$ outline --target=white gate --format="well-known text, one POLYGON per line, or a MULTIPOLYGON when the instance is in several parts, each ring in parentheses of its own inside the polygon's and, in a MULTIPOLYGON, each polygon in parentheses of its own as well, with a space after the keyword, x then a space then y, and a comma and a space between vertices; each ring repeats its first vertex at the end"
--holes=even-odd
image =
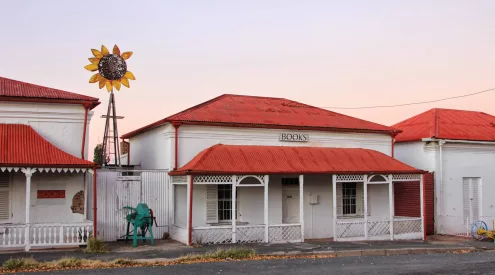
MULTIPOLYGON (((122 208, 126 206, 136 207, 138 203, 146 203, 153 212, 157 222, 158 226, 154 225, 153 232, 156 239, 162 238, 163 234, 168 232, 168 196, 169 188, 167 171, 124 170, 126 171, 105 170, 97 170, 97 199, 98 237, 106 241, 115 241, 122 238, 125 234, 127 229, 127 221, 124 219, 129 211, 122 208)), ((87 179, 88 189, 88 209, 90 209, 88 217, 93 219, 93 200, 92 179, 87 179)))

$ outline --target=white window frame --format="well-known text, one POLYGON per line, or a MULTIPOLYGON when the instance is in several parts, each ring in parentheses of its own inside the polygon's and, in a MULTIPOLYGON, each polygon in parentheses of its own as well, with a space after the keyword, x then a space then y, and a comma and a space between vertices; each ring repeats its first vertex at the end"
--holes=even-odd
POLYGON ((342 183, 342 215, 345 216, 356 216, 358 215, 357 210, 358 210, 357 193, 358 190, 357 185, 359 183, 353 182, 345 182, 347 183, 342 183), (346 211, 345 210, 347 206, 350 209, 352 209, 353 204, 346 204, 346 199, 350 201, 350 200, 354 199, 354 213, 345 213, 346 211), (354 195, 346 195, 345 189, 354 189, 354 195), (346 187, 346 185, 351 185, 349 184, 354 184, 353 188, 346 187))
POLYGON ((221 188, 223 192, 223 194, 232 194, 232 185, 230 184, 220 184, 217 186, 218 200, 217 208, 218 216, 218 223, 223 223, 232 222, 232 196, 229 197, 231 198, 221 198, 220 194, 221 188), (228 211, 226 210, 230 210, 230 219, 221 219, 221 215, 222 217, 224 215, 219 213, 222 211, 228 211), (220 202, 229 202, 229 200, 231 205, 230 209, 224 208, 225 207, 220 208, 220 202), (228 189, 229 192, 225 192, 226 190, 224 189, 228 189))

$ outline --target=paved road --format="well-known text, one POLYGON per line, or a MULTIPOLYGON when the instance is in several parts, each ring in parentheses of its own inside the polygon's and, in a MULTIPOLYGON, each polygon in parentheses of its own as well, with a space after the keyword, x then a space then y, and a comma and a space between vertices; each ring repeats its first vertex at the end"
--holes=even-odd
POLYGON ((292 275, 315 274, 430 274, 495 274, 495 252, 486 252, 482 253, 454 254, 414 255, 367 257, 353 257, 326 259, 296 259, 261 261, 249 261, 180 265, 175 266, 96 270, 66 271, 43 273, 25 273, 42 275, 51 274, 71 274, 75 275, 100 274, 117 274, 121 275, 132 274, 144 274, 148 275, 163 274, 251 274, 255 275, 276 274, 292 275))

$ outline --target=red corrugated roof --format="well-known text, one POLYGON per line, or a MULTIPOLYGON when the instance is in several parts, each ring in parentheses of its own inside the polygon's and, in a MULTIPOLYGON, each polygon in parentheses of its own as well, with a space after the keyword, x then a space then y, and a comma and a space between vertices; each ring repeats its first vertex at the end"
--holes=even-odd
POLYGON ((423 172, 377 151, 358 148, 333 148, 311 147, 267 146, 225 145, 219 144, 203 150, 188 163, 184 166, 170 174, 298 174, 339 173, 343 174, 388 173, 421 173, 423 172))
POLYGON ((66 91, 50 88, 28 83, 1 77, 0 78, 0 100, 13 100, 15 99, 24 101, 35 100, 47 101, 49 102, 55 100, 78 103, 87 102, 91 104, 95 107, 99 104, 99 99, 97 98, 87 96, 66 91))
POLYGON ((352 117, 282 98, 275 98, 226 94, 218 97, 156 122, 123 135, 122 138, 130 138, 165 123, 170 122, 192 124, 215 125, 241 127, 252 127, 298 129, 332 130, 337 131, 368 132, 394 133, 399 131, 390 127, 352 117))
POLYGON ((432 109, 425 112, 393 125, 393 127, 403 130, 396 138, 396 142, 416 141, 425 138, 450 139, 457 140, 486 141, 495 141, 495 117, 491 115, 482 112, 448 109, 432 109))
POLYGON ((67 153, 53 145, 42 137, 29 125, 15 124, 0 124, 0 166, 10 166, 53 167, 93 167, 94 163, 76 157, 67 153))

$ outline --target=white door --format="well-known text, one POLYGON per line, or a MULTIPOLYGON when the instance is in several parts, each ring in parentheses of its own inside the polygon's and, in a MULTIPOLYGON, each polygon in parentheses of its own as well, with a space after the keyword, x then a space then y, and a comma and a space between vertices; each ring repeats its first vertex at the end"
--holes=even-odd
POLYGON ((283 188, 282 192, 283 200, 282 205, 283 209, 282 214, 283 214, 282 219, 283 224, 296 224, 300 222, 299 211, 300 207, 299 202, 300 204, 299 197, 299 190, 295 188, 283 188))
POLYGON ((481 189, 480 182, 481 182, 480 178, 463 178, 463 210, 464 220, 470 223, 477 222, 480 218, 480 187, 481 189))
POLYGON ((6 223, 10 222, 11 215, 10 208, 10 192, 9 173, 4 172, 0 172, 0 223, 6 223))

